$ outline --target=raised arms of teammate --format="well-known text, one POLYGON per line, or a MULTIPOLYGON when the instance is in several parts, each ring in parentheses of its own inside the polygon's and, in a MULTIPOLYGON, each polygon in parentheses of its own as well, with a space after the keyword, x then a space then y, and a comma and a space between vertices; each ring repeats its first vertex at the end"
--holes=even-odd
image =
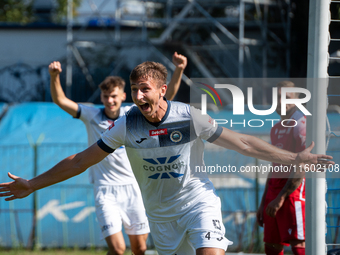
POLYGON ((181 83, 181 79, 185 68, 186 68, 187 64, 187 58, 184 56, 175 52, 173 55, 172 60, 173 64, 177 67, 176 68, 172 76, 172 78, 168 85, 167 90, 165 96, 167 99, 168 100, 173 100, 178 91, 179 88, 181 83))
MULTIPOLYGON (((49 71, 51 79, 50 80, 50 85, 51 95, 54 103, 55 103, 62 109, 75 118, 78 110, 78 104, 66 97, 61 85, 60 80, 60 74, 62 70, 60 62, 54 60, 49 66, 49 71)), ((184 71, 187 65, 187 58, 184 56, 175 52, 172 58, 173 63, 176 67, 171 80, 168 85, 167 90, 165 96, 168 100, 172 100, 177 93, 181 83, 181 79, 184 71)))
POLYGON ((62 109, 71 115, 71 116, 76 117, 76 116, 78 109, 78 104, 71 100, 66 97, 61 85, 60 80, 60 74, 62 70, 60 62, 54 61, 49 65, 50 81, 50 87, 52 99, 54 103, 55 103, 62 109))

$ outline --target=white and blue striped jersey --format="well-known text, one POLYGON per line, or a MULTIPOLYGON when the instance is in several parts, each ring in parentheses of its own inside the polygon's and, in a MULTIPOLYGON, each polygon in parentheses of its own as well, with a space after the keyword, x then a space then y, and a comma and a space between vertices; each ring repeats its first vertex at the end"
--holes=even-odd
MULTIPOLYGON (((136 183, 124 146, 122 146, 109 155, 100 162, 89 169, 89 176, 90 182, 96 185, 123 185, 136 183)), ((104 131, 115 121, 106 116, 103 108, 97 108, 79 104, 77 116, 85 124, 88 136, 88 142, 89 146, 98 141, 104 131)), ((120 117, 124 115, 131 107, 131 106, 120 107, 120 117)))
POLYGON ((221 135, 222 128, 215 125, 210 116, 206 115, 201 115, 201 111, 183 103, 167 101, 168 105, 167 111, 161 122, 151 123, 143 116, 137 106, 132 107, 124 116, 120 118, 105 132, 97 143, 105 152, 110 152, 124 144, 135 176, 142 192, 144 204, 149 220, 156 222, 174 221, 187 212, 196 204, 201 201, 207 201, 212 196, 216 197, 214 188, 206 173, 200 172, 195 172, 195 166, 204 166, 203 158, 204 144, 202 139, 212 142, 221 135))

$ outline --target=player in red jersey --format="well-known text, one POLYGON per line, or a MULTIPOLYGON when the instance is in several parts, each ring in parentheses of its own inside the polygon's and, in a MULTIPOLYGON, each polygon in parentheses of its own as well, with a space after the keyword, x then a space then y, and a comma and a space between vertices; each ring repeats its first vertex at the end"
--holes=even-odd
MULTIPOLYGON (((265 251, 267 255, 283 255, 283 245, 290 246, 295 255, 305 255, 305 180, 299 170, 295 171, 291 166, 290 172, 279 171, 279 172, 272 171, 268 176, 264 192, 261 203, 257 212, 257 220, 260 226, 264 226, 264 233, 265 251)), ((281 121, 276 124, 271 130, 271 143, 279 148, 294 152, 300 152, 305 149, 306 131, 306 118, 297 108, 294 104, 286 104, 286 115, 281 115, 281 87, 295 87, 294 83, 289 81, 278 82, 278 105, 276 111, 281 117, 281 121)), ((298 93, 287 93, 286 98, 298 98, 298 93)), ((280 164, 273 163, 273 167, 280 167, 280 164)))

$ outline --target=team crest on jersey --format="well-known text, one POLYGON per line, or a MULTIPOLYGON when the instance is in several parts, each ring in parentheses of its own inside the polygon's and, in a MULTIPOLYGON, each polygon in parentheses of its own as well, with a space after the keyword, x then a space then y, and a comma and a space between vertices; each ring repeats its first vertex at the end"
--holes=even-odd
POLYGON ((149 130, 149 135, 151 136, 166 135, 168 134, 167 129, 168 128, 165 128, 163 129, 149 130))
POLYGON ((170 137, 171 141, 176 143, 181 141, 183 137, 182 133, 179 131, 173 131, 170 135, 170 137))

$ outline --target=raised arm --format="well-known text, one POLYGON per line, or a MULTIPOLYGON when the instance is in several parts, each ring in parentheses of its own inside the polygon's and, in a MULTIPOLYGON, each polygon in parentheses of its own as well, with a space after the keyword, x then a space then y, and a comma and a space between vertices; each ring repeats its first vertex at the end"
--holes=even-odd
POLYGON ((219 138, 214 141, 214 144, 221 146, 225 148, 234 150, 244 155, 277 163, 282 164, 291 165, 289 164, 302 166, 305 164, 334 164, 334 161, 324 161, 327 160, 332 159, 332 157, 327 155, 318 154, 314 154, 310 153, 310 152, 314 146, 314 142, 307 148, 303 151, 299 153, 295 153, 280 149, 256 137, 244 134, 238 133, 228 129, 224 128, 219 138))
POLYGON ((184 56, 175 52, 172 58, 173 63, 176 67, 171 80, 168 85, 168 87, 165 96, 168 100, 173 100, 178 91, 179 88, 181 83, 181 79, 185 68, 186 68, 187 64, 187 58, 184 56))
POLYGON ((0 183, 0 197, 8 197, 4 200, 8 201, 13 200, 19 198, 23 198, 35 191, 54 184, 63 181, 79 174, 85 171, 89 167, 99 162, 106 157, 109 153, 103 151, 96 143, 91 146, 85 150, 77 154, 68 157, 61 161, 56 165, 49 170, 35 177, 30 180, 26 180, 8 173, 9 177, 15 181, 7 183, 0 183))
POLYGON ((62 109, 74 117, 76 117, 76 116, 78 109, 78 104, 71 100, 66 97, 61 85, 60 80, 60 74, 62 71, 60 62, 56 61, 53 61, 49 66, 50 81, 50 85, 51 95, 54 103, 55 103, 62 109))

